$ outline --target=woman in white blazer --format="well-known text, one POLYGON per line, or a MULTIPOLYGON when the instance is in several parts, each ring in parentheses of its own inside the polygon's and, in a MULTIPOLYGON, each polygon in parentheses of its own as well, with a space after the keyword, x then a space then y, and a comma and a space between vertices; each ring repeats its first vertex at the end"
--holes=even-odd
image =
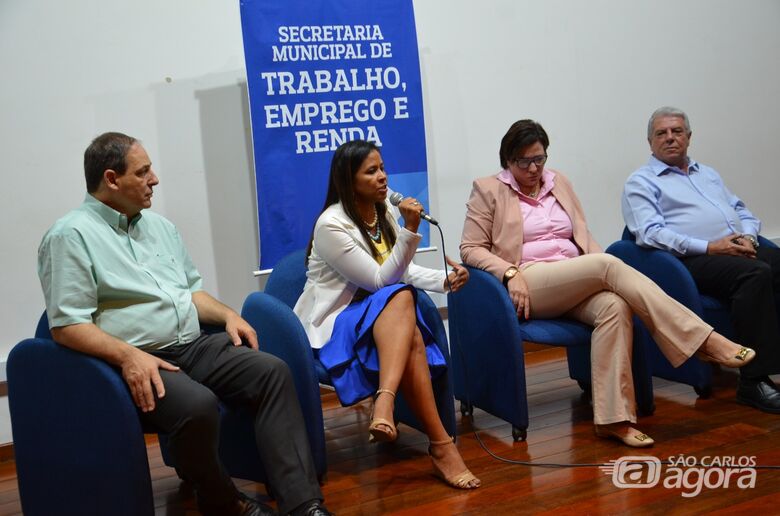
POLYGON ((449 274, 415 265, 412 260, 421 237, 417 232, 423 207, 414 198, 405 198, 398 206, 404 221, 403 228, 397 224, 388 201, 387 178, 379 149, 372 143, 358 140, 344 144, 335 151, 331 165, 328 191, 324 208, 315 225, 308 251, 307 282, 294 310, 301 320, 314 350, 330 374, 341 402, 347 406, 374 394, 374 407, 369 432, 371 441, 392 441, 398 438, 393 416, 395 392, 400 388, 415 414, 423 424, 431 445, 429 449, 435 472, 450 486, 465 489, 477 488, 480 482, 466 467, 451 437, 446 433, 436 407, 430 379, 447 366, 416 306, 416 288, 444 292, 450 286, 454 292, 468 280, 468 272, 454 261, 447 259, 454 270, 449 274))

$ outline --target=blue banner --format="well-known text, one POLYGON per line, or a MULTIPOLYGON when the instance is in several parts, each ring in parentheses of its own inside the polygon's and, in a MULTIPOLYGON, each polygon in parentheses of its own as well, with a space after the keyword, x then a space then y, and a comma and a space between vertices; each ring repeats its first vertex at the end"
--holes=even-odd
MULTIPOLYGON (((315 221, 323 207, 332 152, 342 143, 356 139, 372 140, 381 147, 390 188, 428 204, 427 167, 420 71, 412 0, 240 0, 241 16, 248 82, 258 203, 261 269, 271 268, 282 256, 307 245, 315 221)), ((428 245, 429 226, 422 223, 423 245, 428 245)))

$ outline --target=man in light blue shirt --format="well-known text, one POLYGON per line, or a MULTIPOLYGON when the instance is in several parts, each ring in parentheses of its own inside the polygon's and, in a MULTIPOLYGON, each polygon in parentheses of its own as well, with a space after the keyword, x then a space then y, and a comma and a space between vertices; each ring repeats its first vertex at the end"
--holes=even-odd
POLYGON ((52 336, 59 344, 102 359, 120 369, 145 426, 170 435, 171 450, 181 475, 193 483, 203 514, 235 516, 275 514, 272 509, 238 492, 218 458, 219 413, 217 399, 254 413, 257 448, 282 513, 311 516, 330 514, 324 507, 295 388, 287 366, 277 358, 259 351, 255 330, 233 310, 203 291, 201 279, 172 222, 144 209, 151 208, 153 189, 159 182, 146 152, 136 139, 120 133, 105 133, 90 143, 84 158, 87 194, 83 205, 57 221, 44 237, 39 249, 38 264, 52 336), (225 326, 225 332, 211 335, 201 333, 200 323, 225 326))
POLYGON ((780 391, 768 376, 780 373, 780 332, 776 307, 780 290, 780 250, 759 245, 757 239, 761 222, 750 212, 742 201, 727 188, 715 170, 690 158, 687 153, 692 133, 687 115, 679 109, 664 106, 654 112, 648 123, 648 140, 653 154, 646 165, 634 172, 626 182, 622 198, 622 211, 628 229, 634 234, 638 245, 666 250, 677 256, 690 272, 701 293, 721 299, 729 307, 738 342, 754 348, 757 354, 755 360, 741 368, 737 400, 769 413, 780 413, 780 391))

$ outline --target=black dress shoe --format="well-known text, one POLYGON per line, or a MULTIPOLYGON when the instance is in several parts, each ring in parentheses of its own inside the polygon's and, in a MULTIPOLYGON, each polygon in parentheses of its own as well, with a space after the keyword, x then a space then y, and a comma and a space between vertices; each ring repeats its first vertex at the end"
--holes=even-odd
POLYGON ((304 503, 294 509, 290 514, 292 516, 333 516, 333 514, 323 505, 321 501, 315 499, 304 503))
POLYGON ((738 402, 751 406, 765 412, 776 414, 780 414, 780 390, 769 377, 763 377, 756 379, 740 379, 736 396, 738 402))

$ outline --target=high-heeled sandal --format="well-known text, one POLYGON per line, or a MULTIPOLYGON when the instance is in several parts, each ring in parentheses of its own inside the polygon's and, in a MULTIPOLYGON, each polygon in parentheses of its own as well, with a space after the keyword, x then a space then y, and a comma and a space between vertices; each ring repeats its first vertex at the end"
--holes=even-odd
MULTIPOLYGON (((472 474, 468 468, 458 474, 447 477, 445 475, 437 465, 435 462, 432 462, 436 476, 452 487, 460 489, 474 489, 480 486, 478 485, 469 485, 475 480, 479 482, 479 480, 476 476, 472 474)), ((454 444, 454 438, 450 438, 450 439, 438 441, 430 441, 429 446, 428 453, 433 458, 431 447, 436 446, 440 446, 454 444)))
POLYGON ((740 347, 736 354, 734 356, 727 359, 720 359, 710 354, 707 350, 703 349, 704 345, 703 345, 696 351, 695 356, 701 360, 708 362, 716 363, 727 367, 736 368, 742 367, 746 365, 755 358, 756 354, 753 349, 746 347, 740 347))
MULTIPOLYGON (((398 436, 398 432, 394 423, 383 418, 378 418, 374 417, 374 411, 372 408, 371 421, 369 428, 369 442, 391 442, 396 440, 398 436)), ((380 394, 385 393, 390 395, 395 399, 395 392, 387 389, 378 389, 374 397, 374 401, 375 403, 380 394)))

